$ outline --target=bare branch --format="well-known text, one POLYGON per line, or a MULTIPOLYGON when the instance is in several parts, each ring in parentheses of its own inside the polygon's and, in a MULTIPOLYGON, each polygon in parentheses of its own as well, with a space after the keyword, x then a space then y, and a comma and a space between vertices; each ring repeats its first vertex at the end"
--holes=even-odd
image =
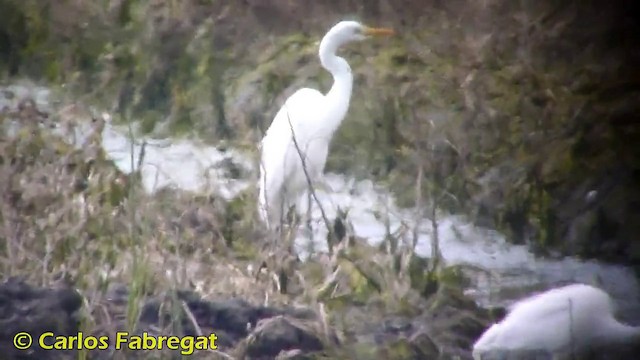
MULTIPOLYGON (((197 322, 197 321, 195 317, 188 306, 184 301, 181 301, 181 306, 183 310, 192 324, 198 336, 203 336, 203 333, 201 328, 197 322)), ((216 354, 219 355, 225 359, 233 359, 235 358, 221 351, 213 349, 208 349, 208 351, 216 354)))
MULTIPOLYGON (((333 238, 336 244, 339 239, 336 239, 329 221, 323 208, 317 196, 310 176, 307 169, 305 160, 305 156, 300 148, 296 138, 294 129, 290 118, 288 110, 287 112, 287 117, 290 128, 292 133, 292 137, 294 144, 302 163, 302 167, 306 178, 310 193, 318 205, 322 215, 323 220, 329 234, 329 238, 333 238)), ((332 244, 331 240, 328 244, 329 253, 332 254, 332 244)))

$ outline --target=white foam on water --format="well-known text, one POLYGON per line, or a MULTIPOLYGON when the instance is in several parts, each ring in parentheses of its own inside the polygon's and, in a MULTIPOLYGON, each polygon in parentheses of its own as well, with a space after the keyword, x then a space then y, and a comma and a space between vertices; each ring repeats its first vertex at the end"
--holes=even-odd
MULTIPOLYGON (((316 194, 330 222, 336 217, 338 208, 348 211, 348 220, 356 236, 367 239, 371 244, 378 245, 390 234, 399 236, 402 244, 411 244, 413 240, 413 228, 418 227, 418 237, 416 253, 422 256, 430 256, 433 233, 431 221, 423 216, 417 217, 414 210, 397 208, 392 195, 385 189, 374 184, 369 180, 358 181, 336 174, 325 174, 325 182, 332 190, 317 189, 316 194), (420 218, 420 222, 415 222, 415 218, 420 218)), ((439 249, 449 264, 471 264, 494 269, 507 268, 533 261, 534 257, 525 246, 521 246, 508 244, 503 236, 498 232, 474 226, 462 216, 437 214, 439 249)), ((327 232, 319 206, 313 206, 312 212, 313 236, 301 228, 299 249, 304 249, 313 238, 314 248, 326 250, 326 240, 327 232)), ((306 201, 301 201, 301 208, 306 209, 306 201)))
POLYGON ((103 148, 119 169, 127 173, 137 168, 137 164, 142 148, 142 141, 146 141, 145 151, 141 167, 142 181, 146 191, 152 193, 164 187, 171 187, 194 192, 213 192, 228 200, 232 198, 249 186, 249 182, 242 179, 231 179, 226 174, 224 164, 228 160, 250 171, 251 163, 234 150, 221 151, 214 147, 183 140, 168 141, 149 138, 137 137, 132 142, 129 136, 124 134, 125 130, 117 128, 107 124, 103 133, 103 148))

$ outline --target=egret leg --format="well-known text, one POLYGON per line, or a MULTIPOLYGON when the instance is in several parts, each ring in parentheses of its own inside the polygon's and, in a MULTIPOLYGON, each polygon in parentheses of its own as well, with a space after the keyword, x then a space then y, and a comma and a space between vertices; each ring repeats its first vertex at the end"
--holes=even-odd
POLYGON ((300 219, 297 213, 296 206, 294 205, 289 208, 288 225, 288 232, 286 237, 286 241, 285 243, 287 251, 291 254, 295 253, 294 246, 295 238, 297 234, 297 230, 300 223, 300 219))
POLYGON ((305 219, 306 226, 313 241, 312 222, 312 217, 313 199, 310 191, 308 191, 307 194, 307 209, 305 219))
POLYGON ((291 239, 295 237, 295 231, 296 227, 291 215, 293 208, 288 206, 286 202, 282 202, 280 208, 279 216, 277 222, 269 225, 268 239, 264 253, 265 256, 258 266, 255 278, 258 280, 262 271, 264 268, 269 276, 275 275, 276 284, 279 292, 286 293, 287 289, 288 276, 285 259, 288 259, 293 250, 293 243, 291 239))

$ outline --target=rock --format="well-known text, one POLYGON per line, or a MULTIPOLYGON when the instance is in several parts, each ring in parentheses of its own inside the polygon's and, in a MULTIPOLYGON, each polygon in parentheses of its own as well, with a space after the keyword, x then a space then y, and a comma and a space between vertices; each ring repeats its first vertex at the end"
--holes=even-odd
MULTIPOLYGON (((152 335, 175 335, 180 336, 216 333, 218 337, 217 345, 226 352, 243 341, 247 344, 246 355, 250 358, 259 358, 264 355, 273 360, 280 352, 298 349, 298 353, 282 354, 289 359, 303 359, 304 354, 323 349, 323 343, 313 331, 314 318, 310 311, 289 308, 283 309, 252 305, 240 299, 205 301, 196 294, 188 291, 179 291, 174 294, 166 294, 162 297, 152 296, 146 299, 137 322, 136 334, 147 332, 152 335), (168 302, 174 297, 189 308, 189 314, 177 312, 168 302), (180 320, 176 327, 175 320, 180 320)), ((74 290, 66 287, 57 289, 37 288, 17 279, 11 279, 0 285, 0 345, 4 351, 2 359, 58 359, 66 355, 56 352, 54 356, 37 346, 26 352, 17 351, 13 345, 13 338, 16 333, 27 332, 35 338, 48 330, 58 335, 78 335, 79 321, 76 313, 82 305, 82 297, 74 290)), ((92 335, 109 335, 112 339, 115 331, 127 331, 126 319, 128 288, 121 284, 111 284, 103 299, 105 307, 100 310, 107 310, 110 324, 97 318, 99 324, 92 335)), ((97 350, 90 351, 91 358, 107 359, 114 355, 113 343, 109 351, 97 350)), ((78 356, 70 352, 68 356, 72 358, 78 356)))
POLYGON ((0 285, 0 348, 2 352, 2 358, 7 360, 16 359, 52 359, 75 358, 75 354, 42 349, 37 342, 37 337, 46 332, 52 332, 56 335, 77 335, 79 328, 79 321, 77 311, 82 307, 82 297, 76 290, 68 287, 52 288, 41 288, 32 286, 17 278, 11 278, 0 285), (13 342, 14 335, 25 332, 31 335, 33 343, 29 350, 21 351, 16 349, 13 342))
MULTIPOLYGON (((173 321, 180 320, 179 325, 184 335, 199 335, 196 326, 205 334, 214 333, 218 334, 218 343, 221 348, 229 349, 248 336, 250 329, 255 328, 261 320, 286 315, 293 319, 312 319, 314 316, 312 312, 301 309, 267 307, 259 305, 253 305, 241 299, 235 298, 224 300, 204 300, 196 292, 180 290, 173 293, 168 293, 161 296, 151 296, 146 299, 140 313, 138 331, 145 331, 158 332, 158 326, 166 326, 173 321), (191 314, 187 314, 181 306, 183 302, 191 314), (174 300, 178 301, 178 308, 170 305, 174 300), (191 318, 195 319, 196 325, 191 318)), ((112 306, 113 317, 117 318, 120 313, 126 311, 126 300, 128 296, 128 290, 124 285, 115 284, 110 286, 106 299, 112 306)), ((120 328, 126 324, 119 324, 120 328)))
MULTIPOLYGON (((362 355, 362 359, 368 357, 379 359, 471 359, 471 346, 491 322, 488 312, 477 307, 474 302, 466 298, 457 291, 441 286, 435 294, 426 301, 420 300, 411 308, 420 312, 412 316, 390 314, 385 316, 378 322, 365 321, 357 331, 358 344, 368 344, 372 349, 372 354, 362 355)), ((354 353, 360 351, 356 346, 350 347, 354 353)))
MULTIPOLYGON (((247 338, 245 350, 239 358, 252 359, 269 359, 274 357, 283 352, 296 357, 286 357, 291 358, 300 359, 303 353, 318 351, 322 350, 324 346, 318 335, 308 326, 304 325, 295 319, 284 316, 278 316, 260 321, 256 327, 247 338), (291 353, 290 350, 298 350, 299 352, 291 353)), ((282 354, 280 358, 286 355, 282 354)))
MULTIPOLYGON (((162 335, 171 334, 180 336, 216 333, 219 349, 227 353, 236 348, 248 358, 275 358, 281 351, 300 350, 300 354, 289 353, 290 359, 303 359, 308 352, 322 349, 323 345, 309 324, 317 323, 314 313, 305 309, 268 307, 260 305, 253 305, 246 301, 238 298, 209 300, 202 299, 196 292, 180 290, 173 293, 168 293, 157 296, 150 296, 145 299, 137 324, 136 333, 148 332, 152 334, 162 335)), ((111 284, 105 298, 110 313, 109 318, 124 319, 127 309, 128 288, 121 284, 111 284)), ((127 323, 121 321, 108 331, 111 334, 120 329, 126 329, 127 323)))

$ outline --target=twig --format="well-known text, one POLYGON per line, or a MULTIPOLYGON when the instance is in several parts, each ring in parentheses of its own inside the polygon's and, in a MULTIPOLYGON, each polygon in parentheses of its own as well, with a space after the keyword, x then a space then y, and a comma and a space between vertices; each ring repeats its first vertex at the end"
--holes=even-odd
MULTIPOLYGON (((287 117, 290 128, 292 133, 292 137, 294 144, 302 163, 302 167, 308 184, 310 193, 318 205, 324 222, 328 232, 329 238, 333 238, 336 244, 339 239, 336 239, 328 219, 324 210, 316 194, 309 174, 307 169, 304 155, 298 144, 293 126, 290 118, 288 110, 287 112, 287 117)), ((329 242, 328 246, 330 255, 332 252, 332 247, 329 242)))
MULTIPOLYGON (((421 155, 422 153, 422 147, 419 140, 416 137, 415 144, 417 154, 416 154, 418 170, 416 177, 415 192, 416 199, 415 200, 415 215, 413 233, 411 256, 413 256, 418 243, 420 219, 422 218, 422 184, 424 172, 424 168, 421 155)), ((420 123, 417 119, 415 109, 413 109, 412 114, 413 121, 416 128, 416 134, 420 134, 420 123)))
MULTIPOLYGON (((181 301, 181 305, 186 315, 189 319, 194 327, 198 336, 203 336, 203 334, 202 330, 198 324, 197 321, 187 305, 184 301, 181 301)), ((221 356, 226 359, 235 359, 232 356, 221 351, 214 349, 208 349, 209 352, 215 353, 221 356)))
POLYGON ((323 331, 327 340, 331 338, 329 329, 328 320, 328 316, 325 307, 324 303, 321 302, 317 305, 319 305, 319 310, 321 323, 322 325, 323 331))
POLYGON ((203 333, 201 328, 197 322, 194 315, 193 314, 190 310, 185 301, 181 301, 181 305, 187 316, 193 325, 197 335, 199 336, 203 336, 203 333))
POLYGON ((141 172, 141 168, 143 164, 146 151, 147 142, 145 138, 142 143, 138 159, 137 166, 137 171, 141 172))
POLYGON ((433 265, 431 270, 435 272, 438 268, 441 256, 439 246, 439 236, 437 216, 436 212, 437 208, 437 201, 432 204, 431 222, 433 231, 432 236, 432 244, 431 253, 433 260, 433 265))

